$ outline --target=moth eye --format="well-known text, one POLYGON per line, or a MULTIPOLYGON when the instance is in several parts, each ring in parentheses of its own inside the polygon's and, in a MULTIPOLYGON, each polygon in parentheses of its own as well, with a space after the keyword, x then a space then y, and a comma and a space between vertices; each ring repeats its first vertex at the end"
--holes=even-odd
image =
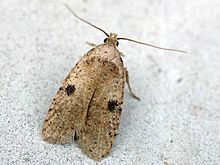
POLYGON ((104 41, 105 44, 107 42, 107 38, 105 38, 104 41))
POLYGON ((120 45, 119 44, 119 42, 117 40, 116 46, 120 45))

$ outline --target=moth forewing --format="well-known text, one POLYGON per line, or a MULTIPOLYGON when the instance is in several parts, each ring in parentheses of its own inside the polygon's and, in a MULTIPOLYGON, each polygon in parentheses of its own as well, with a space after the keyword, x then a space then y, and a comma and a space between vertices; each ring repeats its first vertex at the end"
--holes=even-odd
POLYGON ((102 44, 88 52, 77 64, 71 71, 60 88, 51 104, 50 109, 45 120, 42 134, 44 140, 53 143, 65 143, 70 141, 74 137, 77 139, 78 143, 87 154, 93 159, 98 160, 107 155, 111 149, 118 129, 120 116, 122 111, 121 106, 123 102, 124 84, 125 80, 124 67, 119 52, 113 44, 102 44))

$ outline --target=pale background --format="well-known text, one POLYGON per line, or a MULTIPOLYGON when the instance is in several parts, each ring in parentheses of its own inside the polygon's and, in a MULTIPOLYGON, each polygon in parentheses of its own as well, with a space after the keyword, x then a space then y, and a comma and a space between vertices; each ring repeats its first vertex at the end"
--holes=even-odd
MULTIPOLYGON (((196 1, 188 0, 142 0, 76 1, 72 0, 68 2, 75 12, 109 32, 114 32, 120 35, 163 46, 186 50, 190 54, 163 51, 124 41, 120 41, 119 50, 125 54, 124 62, 130 73, 130 80, 134 91, 141 99, 140 103, 131 97, 126 86, 123 110, 119 132, 114 146, 110 155, 97 164, 207 164, 214 165, 220 164, 220 21, 220 0, 200 0, 196 1)), ((102 43, 105 36, 100 32, 74 18, 64 6, 61 1, 53 0, 0 0, 0 124, 0 164, 96 164, 96 162, 88 158, 75 143, 64 145, 52 145, 42 141, 40 135, 41 127, 49 105, 64 78, 79 59, 91 48, 84 42, 102 43)))

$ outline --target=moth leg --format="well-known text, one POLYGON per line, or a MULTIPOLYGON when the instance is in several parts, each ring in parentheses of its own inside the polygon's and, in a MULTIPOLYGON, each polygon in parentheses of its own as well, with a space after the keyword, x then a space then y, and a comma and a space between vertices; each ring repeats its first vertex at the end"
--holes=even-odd
POLYGON ((136 99, 140 101, 140 98, 135 95, 132 90, 130 85, 129 78, 128 70, 125 68, 126 84, 127 83, 130 93, 131 96, 136 99))
POLYGON ((119 52, 119 53, 121 57, 125 57, 125 55, 121 52, 119 52))
POLYGON ((89 42, 87 42, 85 43, 92 47, 96 47, 97 45, 93 43, 89 42))

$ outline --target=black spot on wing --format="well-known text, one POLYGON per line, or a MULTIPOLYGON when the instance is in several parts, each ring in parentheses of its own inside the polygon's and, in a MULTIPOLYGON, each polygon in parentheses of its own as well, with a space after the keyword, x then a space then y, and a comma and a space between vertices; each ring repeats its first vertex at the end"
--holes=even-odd
POLYGON ((121 113, 122 112, 122 108, 120 106, 118 109, 119 113, 121 113))
POLYGON ((116 110, 116 108, 118 105, 118 101, 116 100, 109 100, 108 103, 108 109, 111 113, 112 112, 115 110, 116 110))
POLYGON ((69 97, 76 89, 74 85, 68 85, 66 88, 66 92, 69 97))

